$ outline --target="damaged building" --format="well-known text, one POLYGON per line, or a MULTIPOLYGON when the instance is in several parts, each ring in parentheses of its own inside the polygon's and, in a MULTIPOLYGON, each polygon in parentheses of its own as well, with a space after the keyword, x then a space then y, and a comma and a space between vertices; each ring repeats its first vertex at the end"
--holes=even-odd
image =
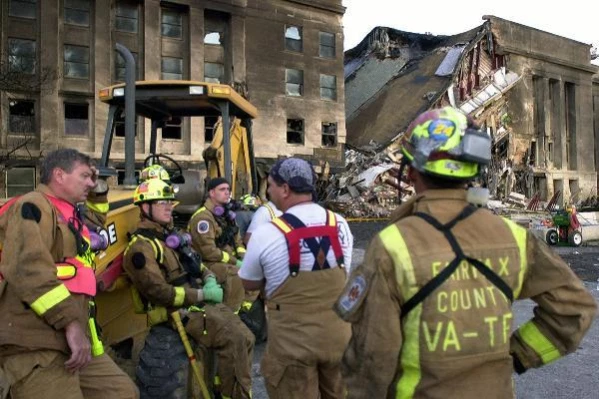
POLYGON ((493 16, 484 16, 482 25, 469 31, 451 36, 409 33, 379 26, 370 32, 359 45, 345 53, 345 83, 347 146, 363 152, 380 153, 383 148, 390 154, 396 153, 393 148, 411 121, 421 112, 437 106, 453 105, 471 116, 493 138, 493 160, 483 178, 495 199, 505 199, 513 192, 547 201, 556 195, 563 203, 587 203, 597 198, 597 153, 595 137, 599 137, 599 88, 598 67, 591 64, 591 46, 493 16))
MULTIPOLYGON (((31 190, 37 183, 39 157, 56 147, 73 147, 97 159, 101 156, 109 107, 100 101, 97 94, 100 89, 124 81, 125 69, 124 61, 115 50, 116 43, 121 43, 134 54, 137 80, 189 80, 231 84, 255 106, 259 114, 253 125, 255 155, 259 161, 271 162, 279 156, 299 155, 317 163, 326 161, 344 166, 345 123, 344 102, 342 0, 171 0, 80 0, 76 1, 0 0, 0 197, 16 195, 31 190), (21 77, 22 85, 9 78, 16 73, 21 77)), ((215 117, 200 118, 173 118, 159 134, 158 152, 170 155, 188 169, 204 169, 202 153, 212 140, 215 117)), ((150 122, 139 119, 136 133, 136 159, 138 169, 150 149, 150 122)), ((118 129, 114 140, 111 160, 122 178, 124 165, 124 129, 118 129)))

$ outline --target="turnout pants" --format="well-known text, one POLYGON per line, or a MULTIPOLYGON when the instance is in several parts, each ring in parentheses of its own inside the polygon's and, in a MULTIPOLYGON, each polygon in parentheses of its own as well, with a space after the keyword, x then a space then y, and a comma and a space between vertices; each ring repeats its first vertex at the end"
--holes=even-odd
POLYGON ((0 358, 5 374, 12 383, 10 390, 10 399, 46 398, 51 399, 102 399, 106 398, 125 399, 139 399, 139 392, 132 380, 120 369, 108 355, 104 354, 98 357, 94 357, 88 365, 80 371, 73 374, 65 369, 64 363, 68 360, 69 356, 61 352, 52 350, 39 350, 0 358))
POLYGON ((215 275, 218 283, 223 287, 224 293, 223 303, 234 312, 238 312, 245 297, 245 292, 240 278, 238 275, 238 268, 234 265, 223 263, 206 263, 206 265, 215 275))
POLYGON ((255 338, 251 332, 231 310, 222 304, 204 306, 201 311, 187 313, 189 319, 185 328, 187 333, 198 342, 208 348, 215 349, 217 357, 217 372, 222 384, 220 390, 224 397, 235 399, 251 399, 251 365, 255 338))

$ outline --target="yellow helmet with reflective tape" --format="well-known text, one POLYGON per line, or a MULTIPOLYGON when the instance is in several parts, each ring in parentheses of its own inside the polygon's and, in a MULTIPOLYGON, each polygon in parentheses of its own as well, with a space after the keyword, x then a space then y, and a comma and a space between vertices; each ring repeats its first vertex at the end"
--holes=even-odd
POLYGON ((449 106, 427 111, 418 116, 410 125, 402 138, 401 149, 404 156, 409 164, 420 172, 443 178, 459 180, 468 180, 473 178, 479 173, 479 165, 485 165, 490 161, 491 151, 491 141, 487 134, 477 129, 465 114, 455 108, 449 106))
POLYGON ((162 166, 158 164, 154 164, 147 167, 142 170, 140 176, 140 181, 143 182, 150 179, 159 179, 170 183, 170 176, 168 172, 162 166))
POLYGON ((175 200, 175 190, 171 185, 159 179, 154 178, 141 183, 136 189, 134 195, 134 204, 140 204, 140 203, 158 200, 175 200))

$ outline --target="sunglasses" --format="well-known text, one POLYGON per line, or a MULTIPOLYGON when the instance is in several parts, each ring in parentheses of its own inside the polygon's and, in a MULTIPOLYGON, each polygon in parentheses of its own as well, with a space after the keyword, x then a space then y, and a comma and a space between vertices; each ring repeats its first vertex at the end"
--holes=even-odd
POLYGON ((158 200, 153 202, 155 204, 163 206, 168 205, 172 205, 176 202, 173 200, 158 200))

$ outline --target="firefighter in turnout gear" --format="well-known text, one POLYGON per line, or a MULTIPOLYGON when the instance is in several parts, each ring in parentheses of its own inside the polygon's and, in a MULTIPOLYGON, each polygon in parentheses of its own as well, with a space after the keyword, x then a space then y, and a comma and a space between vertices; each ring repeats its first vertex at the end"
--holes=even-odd
POLYGON ((245 297, 245 292, 238 276, 238 270, 241 265, 246 250, 241 240, 238 227, 235 221, 235 213, 228 208, 230 200, 230 186, 225 178, 214 178, 207 185, 208 196, 203 207, 199 208, 192 216, 188 225, 188 230, 192 237, 193 248, 201 255, 205 264, 216 276, 218 283, 223 285, 225 298, 223 302, 235 312, 239 311, 245 297))
POLYGON ((139 206, 142 217, 125 253, 124 267, 134 286, 134 302, 139 310, 147 312, 149 325, 172 322, 169 315, 178 308, 181 313, 186 332, 198 342, 217 351, 218 361, 218 375, 221 383, 219 390, 224 398, 247 399, 251 394, 251 362, 254 344, 254 336, 233 312, 221 303, 223 299, 223 290, 216 280, 214 274, 203 265, 199 256, 190 248, 191 238, 187 233, 170 229, 175 196, 172 186, 159 179, 150 179, 139 185, 134 193, 134 203, 139 206))
MULTIPOLYGON (((73 149, 60 149, 47 154, 41 165, 40 184, 36 190, 17 198, 14 202, 2 208, 0 219, 0 240, 4 243, 0 265, 0 366, 12 385, 10 393, 12 398, 137 398, 139 394, 132 380, 104 353, 95 322, 95 306, 92 298, 97 294, 91 236, 78 205, 88 199, 88 210, 106 210, 106 186, 98 183, 95 169, 89 157, 73 149)), ((95 220, 104 220, 102 215, 95 220)))
POLYGON ((479 130, 457 109, 446 107, 425 112, 410 125, 403 138, 402 150, 410 181, 414 184, 417 196, 388 227, 374 237, 367 250, 363 264, 354 270, 346 287, 334 308, 343 319, 352 323, 352 338, 343 358, 343 371, 350 398, 514 398, 512 375, 549 363, 575 350, 591 323, 596 311, 595 301, 569 267, 541 241, 524 228, 485 209, 476 208, 468 203, 466 185, 490 159, 490 139, 485 132, 479 130), (537 303, 533 317, 512 333, 512 301, 527 298, 537 303))
POLYGON ((344 399, 344 389, 340 369, 341 358, 350 336, 350 326, 333 313, 332 306, 345 285, 347 269, 351 263, 353 238, 346 221, 340 216, 312 202, 316 179, 312 166, 304 160, 295 157, 278 161, 271 170, 268 179, 270 199, 284 212, 282 216, 260 226, 252 235, 240 274, 245 287, 249 290, 264 289, 268 311, 268 340, 261 367, 269 397, 273 399, 344 399))

